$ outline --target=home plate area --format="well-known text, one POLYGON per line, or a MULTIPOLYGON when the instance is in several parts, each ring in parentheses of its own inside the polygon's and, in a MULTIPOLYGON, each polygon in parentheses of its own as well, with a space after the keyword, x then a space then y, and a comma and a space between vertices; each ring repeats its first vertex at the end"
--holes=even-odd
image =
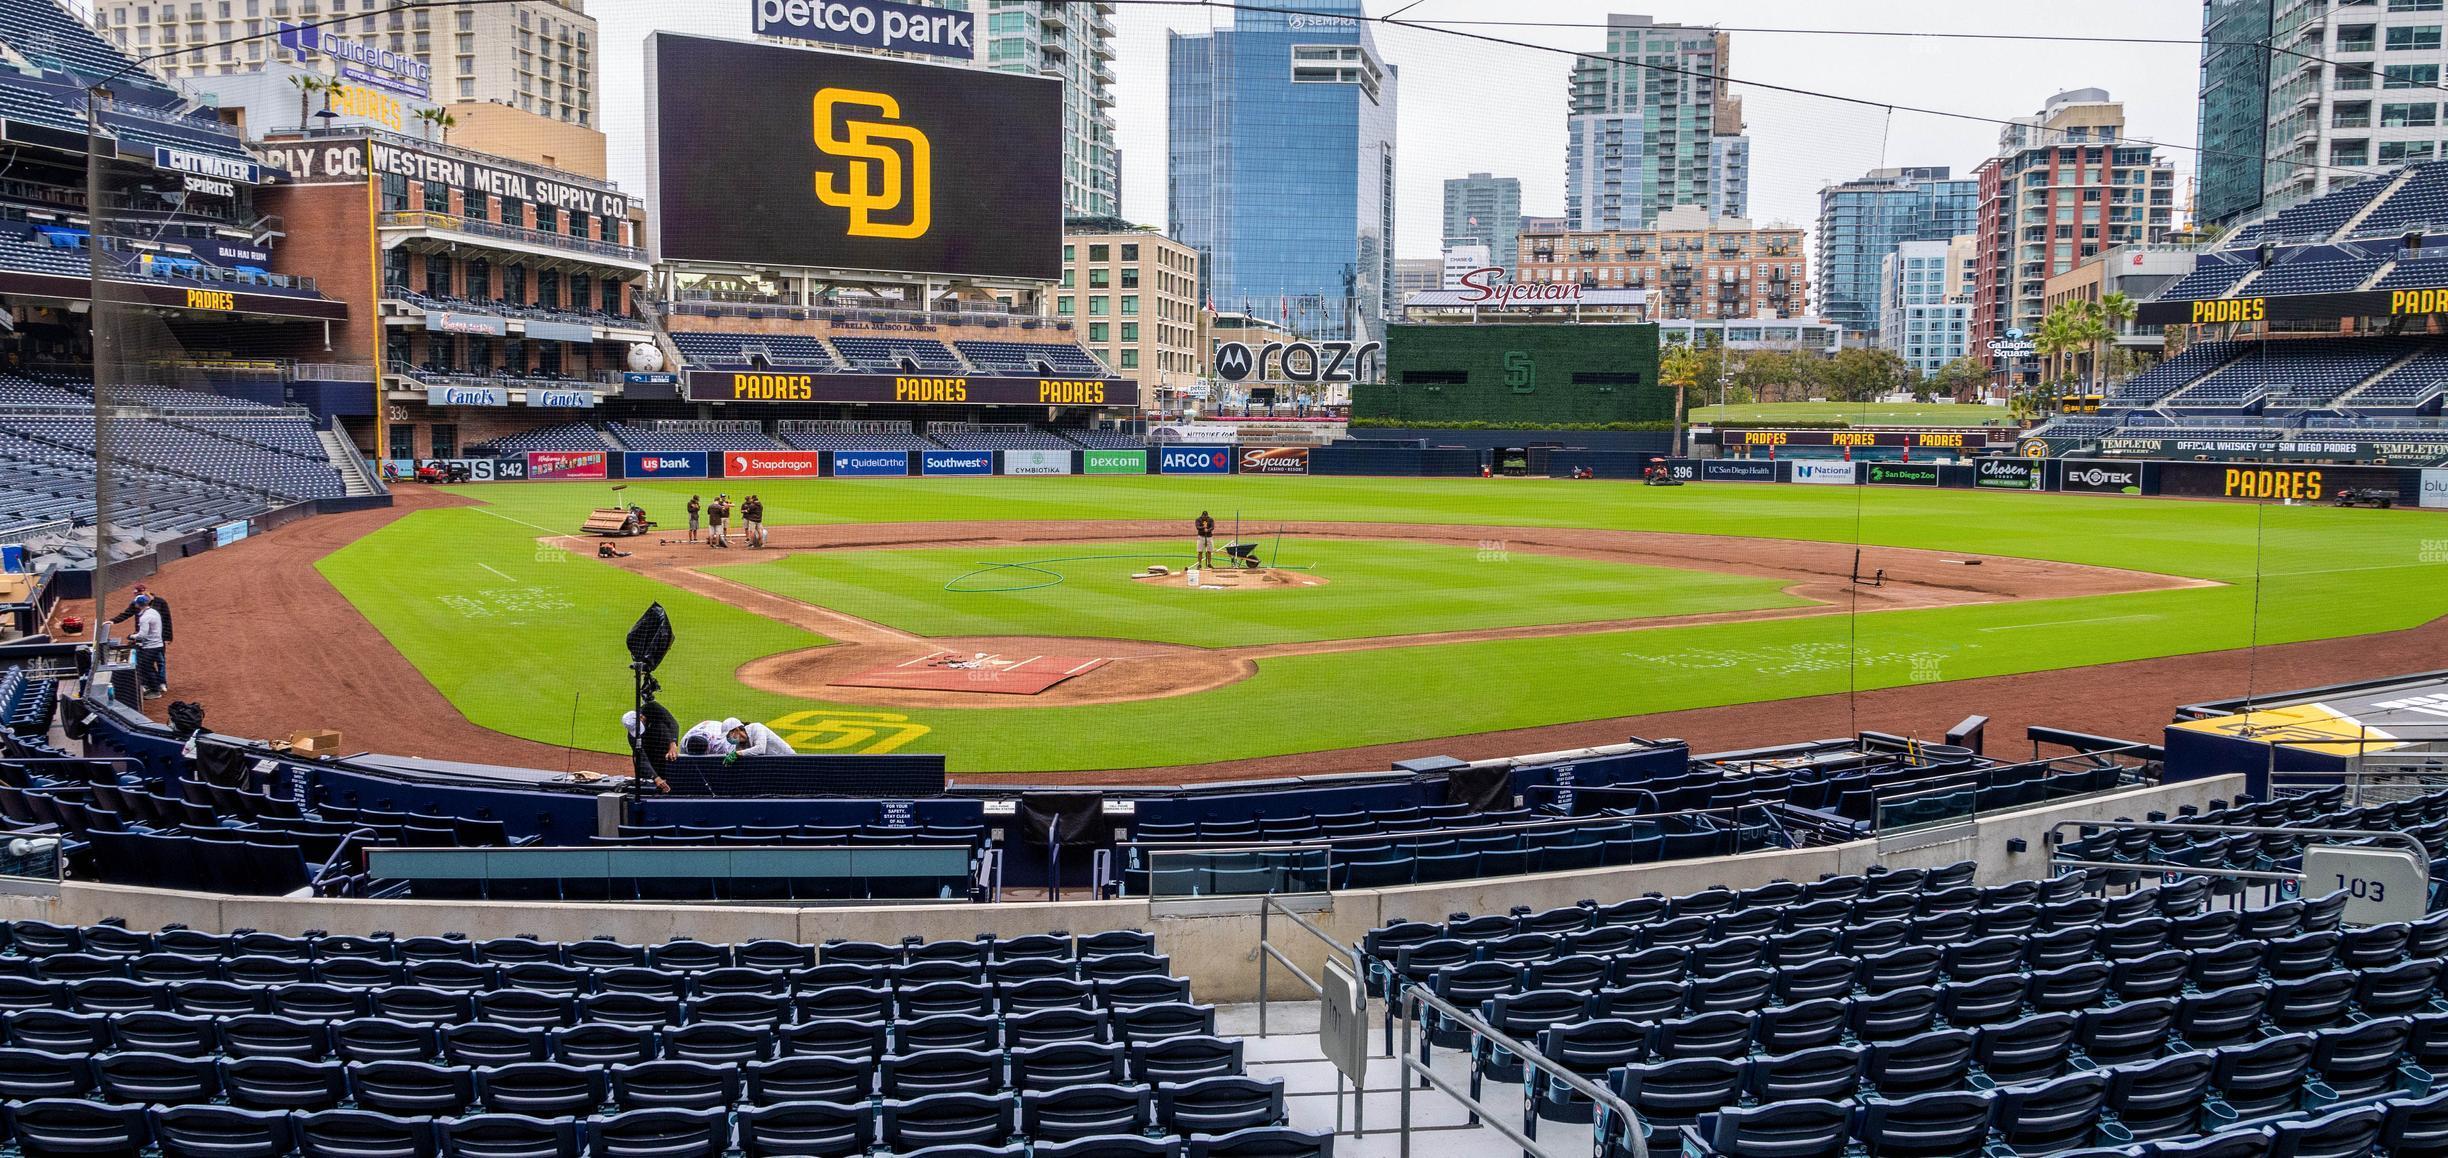
POLYGON ((1037 695, 1056 685, 1109 663, 1109 658, 1054 655, 1010 655, 939 650, 894 666, 877 669, 833 680, 833 684, 844 686, 1025 695, 1037 695))

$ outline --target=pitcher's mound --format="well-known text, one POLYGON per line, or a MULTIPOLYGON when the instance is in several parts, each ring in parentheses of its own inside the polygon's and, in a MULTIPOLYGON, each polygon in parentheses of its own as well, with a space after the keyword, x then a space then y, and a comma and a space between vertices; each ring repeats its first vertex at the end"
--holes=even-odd
POLYGON ((891 667, 872 670, 834 680, 838 686, 1035 695, 1065 681, 1106 665, 1109 658, 1068 655, 1005 655, 996 653, 941 650, 891 667))
MULTIPOLYGON (((1258 569, 1203 569, 1199 571, 1199 590, 1254 590, 1321 586, 1327 583, 1326 578, 1311 572, 1262 568, 1258 569)), ((1185 589, 1190 586, 1187 571, 1176 570, 1165 574, 1140 574, 1131 576, 1137 583, 1185 589)))

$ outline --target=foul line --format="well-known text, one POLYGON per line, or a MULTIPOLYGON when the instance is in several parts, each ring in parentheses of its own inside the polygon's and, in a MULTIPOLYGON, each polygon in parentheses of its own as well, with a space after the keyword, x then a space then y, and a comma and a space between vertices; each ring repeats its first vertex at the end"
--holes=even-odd
POLYGON ((485 563, 479 562, 479 566, 488 571, 508 581, 517 582, 515 578, 485 563))
POLYGON ((525 520, 502 514, 485 505, 466 508, 478 512, 533 528, 551 535, 560 536, 566 533, 525 520))

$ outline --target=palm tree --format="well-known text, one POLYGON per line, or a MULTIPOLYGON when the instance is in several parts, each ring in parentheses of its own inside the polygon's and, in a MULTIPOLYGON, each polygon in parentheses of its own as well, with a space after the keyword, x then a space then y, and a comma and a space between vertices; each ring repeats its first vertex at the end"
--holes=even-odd
POLYGON ((2062 307, 2046 316, 2032 338, 2034 350, 2044 361, 2043 377, 2049 385, 2045 396, 2049 402, 2036 408, 2045 413, 2054 410, 2054 387, 2063 358, 2085 346, 2087 339, 2069 307, 2062 307))
POLYGON ((309 72, 300 72, 289 75, 288 80, 300 93, 299 131, 304 132, 308 127, 311 114, 310 99, 312 94, 326 92, 336 83, 318 74, 309 72))
POLYGON ((430 127, 434 139, 441 143, 447 143, 447 131, 456 126, 457 122, 455 117, 445 109, 438 107, 429 107, 417 111, 414 115, 430 127))
MULTIPOLYGON (((2098 342, 2111 342, 2135 315, 2136 303, 2124 292, 2114 292, 2103 295, 2093 306, 2091 315, 2098 328, 2098 342)), ((2104 395, 2107 373, 2104 352, 2095 352, 2093 358, 2094 380, 2093 391, 2104 395)))
POLYGON ((1660 360, 1659 378, 1662 383, 1673 386, 1676 392, 1674 411, 1673 439, 1670 454, 1680 456, 1683 452, 1683 424, 1687 392, 1698 385, 1705 371, 1706 360, 1701 352, 1692 345, 1676 345, 1666 349, 1660 360))

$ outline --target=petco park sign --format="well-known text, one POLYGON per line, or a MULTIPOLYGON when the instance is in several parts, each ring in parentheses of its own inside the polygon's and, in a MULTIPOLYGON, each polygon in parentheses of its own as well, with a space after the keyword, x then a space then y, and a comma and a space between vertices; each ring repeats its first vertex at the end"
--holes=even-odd
POLYGON ((882 0, 755 0, 752 32, 759 35, 970 60, 975 58, 974 38, 975 14, 882 0))
POLYGON ((1460 278, 1460 297, 1464 304, 1505 309, 1547 304, 1580 304, 1584 287, 1577 281, 1561 282, 1519 282, 1508 279, 1502 267, 1484 267, 1464 273, 1460 278))

